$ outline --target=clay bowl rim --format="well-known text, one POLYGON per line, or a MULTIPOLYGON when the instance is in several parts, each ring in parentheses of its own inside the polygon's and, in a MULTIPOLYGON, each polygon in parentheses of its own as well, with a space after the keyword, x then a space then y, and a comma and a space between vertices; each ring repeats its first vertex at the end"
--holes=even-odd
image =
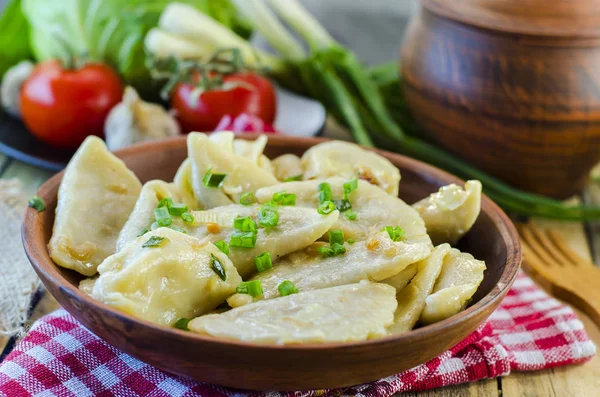
MULTIPOLYGON (((445 320, 404 333, 364 341, 343 343, 317 343, 293 345, 279 345, 244 342, 217 338, 156 324, 133 316, 98 301, 85 294, 63 276, 57 265, 43 257, 42 252, 48 252, 42 235, 43 225, 42 217, 32 208, 26 209, 22 229, 22 239, 27 257, 37 273, 45 274, 42 278, 62 289, 66 289, 68 293, 81 301, 91 310, 99 311, 102 316, 108 316, 141 327, 146 327, 194 342, 212 343, 219 347, 234 346, 238 348, 277 351, 297 350, 305 352, 314 351, 336 351, 342 349, 373 346, 391 343, 409 343, 416 339, 427 338, 454 327, 485 310, 489 306, 493 306, 504 297, 516 278, 521 262, 521 246, 517 232, 507 215, 486 196, 482 194, 481 211, 488 213, 502 236, 507 257, 506 262, 498 283, 476 303, 459 313, 445 320)), ((430 175, 434 180, 464 184, 460 178, 422 162, 405 156, 377 149, 371 149, 403 167, 410 168, 422 175, 430 175)), ((114 152, 121 158, 143 150, 154 148, 185 145, 185 137, 176 137, 168 139, 139 144, 114 152)), ((269 141, 279 141, 301 149, 331 140, 326 138, 302 138, 274 135, 269 135, 269 141)), ((37 195, 47 202, 50 197, 55 201, 58 187, 64 173, 64 169, 52 177, 39 188, 37 195)), ((259 134, 243 134, 240 138, 252 140, 259 134)))

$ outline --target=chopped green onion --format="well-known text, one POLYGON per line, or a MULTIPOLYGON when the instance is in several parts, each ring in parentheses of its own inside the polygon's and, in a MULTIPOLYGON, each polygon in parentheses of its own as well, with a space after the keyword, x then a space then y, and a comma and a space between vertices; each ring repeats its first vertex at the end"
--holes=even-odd
POLYGON ((351 180, 343 184, 344 192, 344 199, 348 199, 349 194, 353 191, 357 189, 358 185, 358 177, 357 179, 356 177, 351 180))
POLYGON ((161 207, 154 210, 154 214, 156 221, 160 227, 164 227, 169 226, 172 224, 172 220, 169 213, 168 209, 165 207, 161 207))
POLYGON ((255 197, 253 193, 249 192, 247 192, 242 195, 240 199, 240 204, 245 205, 250 205, 255 202, 255 197))
POLYGON ((318 252, 321 256, 326 257, 331 257, 335 256, 334 250, 331 247, 327 246, 322 246, 318 248, 318 252))
POLYGON ((182 220, 187 223, 193 223, 194 221, 194 217, 192 213, 188 212, 184 212, 181 216, 182 220))
POLYGON ((382 231, 387 231, 388 234, 392 240, 396 242, 401 240, 405 233, 404 229, 398 226, 393 227, 391 226, 387 226, 382 229, 382 231))
POLYGON ((331 201, 325 201, 317 207, 317 212, 320 214, 325 215, 329 214, 335 210, 335 206, 333 202, 331 201))
POLYGON ((158 205, 157 208, 166 207, 168 208, 173 205, 173 202, 171 198, 167 197, 165 197, 160 200, 158 205))
POLYGON ((47 208, 46 207, 44 202, 39 196, 35 195, 28 202, 28 206, 35 209, 38 213, 43 211, 47 208))
POLYGON ((220 241, 215 242, 215 246, 222 252, 227 255, 229 255, 230 252, 228 244, 223 240, 218 240, 220 241))
POLYGON ((331 245, 331 249, 332 249, 335 255, 340 255, 346 252, 346 249, 343 244, 335 243, 331 245))
POLYGON ((212 169, 209 169, 205 174, 203 178, 203 184, 207 187, 215 188, 219 188, 223 185, 225 177, 228 175, 226 174, 214 174, 212 173, 212 169))
POLYGON ((274 201, 270 201, 262 205, 259 214, 259 225, 264 228, 265 227, 273 227, 277 226, 279 220, 278 213, 278 205, 274 201))
POLYGON ((325 201, 332 201, 332 192, 330 184, 326 182, 323 182, 318 185, 319 199, 319 201, 322 205, 325 201))
POLYGON ((238 217, 234 219, 234 228, 239 231, 244 232, 256 232, 257 230, 257 226, 255 222, 252 218, 248 217, 238 217))
POLYGON ((173 326, 176 328, 183 330, 189 330, 188 327, 188 325, 191 320, 187 318, 179 318, 174 324, 173 326))
POLYGON ((255 245, 257 236, 256 232, 236 232, 231 236, 229 244, 230 247, 243 248, 253 248, 255 245))
POLYGON ((279 208, 278 205, 278 204, 271 200, 271 201, 268 202, 263 204, 261 208, 261 211, 277 212, 279 208))
POLYGON ((349 200, 345 199, 340 199, 342 200, 335 200, 333 201, 336 209, 342 212, 346 211, 352 208, 352 206, 349 200))
POLYGON ((172 225, 168 227, 175 231, 185 234, 187 234, 187 231, 184 229, 176 225, 172 225))
POLYGON ((347 243, 351 245, 355 243, 355 240, 353 239, 348 239, 347 242, 349 242, 347 243))
POLYGON ((344 212, 345 217, 349 220, 356 220, 356 213, 351 209, 349 209, 344 212))
POLYGON ((227 279, 225 270, 222 264, 219 260, 215 255, 211 253, 211 259, 210 266, 213 271, 218 275, 221 280, 226 281, 226 278, 227 279))
POLYGON ((273 201, 279 205, 287 206, 291 206, 296 205, 296 194, 290 193, 284 192, 286 191, 280 191, 282 192, 275 193, 273 196, 273 201))
POLYGON ((300 175, 292 176, 284 179, 284 182, 301 181, 303 176, 301 173, 300 175))
POLYGON ((137 237, 140 237, 149 232, 149 230, 145 228, 144 228, 139 232, 141 233, 138 233, 137 237))
POLYGON ((330 230, 329 233, 329 242, 331 246, 332 246, 337 243, 343 245, 344 241, 344 237, 343 232, 342 230, 330 230))
POLYGON ((153 231, 159 228, 160 227, 158 223, 157 222, 153 222, 151 225, 150 230, 153 231))
POLYGON ((264 252, 254 258, 256 267, 258 272, 262 272, 271 269, 273 266, 271 257, 269 252, 264 252))
POLYGON ((180 216, 184 213, 188 212, 188 205, 181 203, 175 203, 168 207, 169 214, 173 215, 174 216, 180 216))
POLYGON ((273 227, 277 226, 279 219, 278 215, 276 212, 264 211, 259 214, 259 225, 264 228, 267 227, 273 227))
POLYGON ((283 282, 279 284, 278 289, 279 292, 281 296, 285 296, 293 294, 298 293, 298 291, 294 284, 290 281, 288 280, 284 280, 283 282))
POLYGON ((141 246, 144 248, 159 247, 168 242, 168 238, 164 237, 156 236, 152 236, 141 246))
POLYGON ((263 295, 263 291, 262 286, 260 280, 253 280, 240 283, 236 289, 236 292, 243 294, 247 294, 253 297, 255 297, 263 295))

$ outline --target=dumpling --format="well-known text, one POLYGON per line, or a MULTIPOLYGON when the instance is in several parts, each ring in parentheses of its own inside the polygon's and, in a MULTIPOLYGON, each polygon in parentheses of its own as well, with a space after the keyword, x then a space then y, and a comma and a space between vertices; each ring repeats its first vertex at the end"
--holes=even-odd
MULTIPOLYGON (((309 246, 322 236, 338 220, 339 212, 335 211, 327 215, 320 215, 316 210, 291 206, 280 206, 278 210, 279 221, 276 227, 270 228, 259 228, 254 248, 239 248, 231 247, 229 256, 241 275, 246 278, 256 272, 254 257, 268 251, 273 261, 282 256, 309 246)), ((235 231, 233 226, 235 217, 250 217, 258 223, 257 218, 259 209, 258 205, 248 206, 234 204, 205 211, 194 212, 194 224, 184 226, 188 231, 188 233, 197 237, 206 237, 213 242, 223 240, 229 243, 231 237, 235 231)))
POLYGON ((355 144, 341 141, 331 141, 316 145, 304 153, 301 160, 304 171, 304 179, 322 179, 337 176, 349 179, 357 177, 381 188, 388 193, 394 196, 398 195, 400 176, 400 172, 389 160, 374 152, 366 150, 355 144))
POLYGON ((202 203, 198 202, 194 194, 192 183, 192 166, 191 162, 188 157, 180 166, 175 176, 173 181, 179 193, 181 194, 183 202, 190 203, 190 208, 192 209, 203 208, 202 203))
POLYGON ((291 154, 285 154, 275 158, 272 162, 273 170, 274 174, 278 180, 283 181, 290 178, 297 178, 302 179, 304 172, 302 167, 301 160, 298 156, 291 154))
POLYGON ((100 274, 92 289, 92 297, 139 318, 159 324, 170 325, 180 318, 192 318, 210 312, 223 302, 227 296, 231 295, 242 280, 228 257, 207 240, 201 240, 167 228, 159 228, 140 237, 128 244, 118 253, 107 258, 98 268, 100 274))
MULTIPOLYGON (((399 198, 388 194, 379 188, 359 179, 357 188, 349 194, 348 198, 356 215, 356 220, 349 220, 342 214, 332 228, 343 230, 345 237, 350 239, 359 240, 365 239, 369 234, 371 229, 381 229, 386 226, 399 226, 405 230, 403 241, 408 244, 427 245, 431 248, 431 241, 427 233, 424 222, 416 211, 399 198)), ((349 180, 337 177, 324 180, 318 180, 290 182, 264 188, 258 190, 255 195, 258 202, 263 203, 271 200, 274 194, 281 191, 296 194, 296 205, 312 208, 317 208, 319 204, 319 197, 318 186, 323 182, 330 183, 333 199, 340 199, 344 197, 344 183, 349 180)))
MULTIPOLYGON (((278 285, 285 280, 291 281, 299 291, 316 290, 340 285, 356 283, 363 280, 381 281, 397 274, 403 270, 409 265, 428 256, 430 252, 430 247, 426 245, 419 245, 407 244, 402 241, 394 242, 386 232, 374 231, 368 239, 351 244, 345 244, 346 254, 323 258, 318 252, 318 248, 325 243, 317 243, 300 252, 295 252, 283 258, 274 264, 273 268, 255 275, 251 280, 260 280, 264 293, 261 299, 271 299, 279 296, 278 285)), ((237 294, 228 299, 229 305, 233 307, 249 303, 248 295, 237 294)))
POLYGON ((193 320, 187 325, 191 331, 222 338, 279 345, 305 343, 345 342, 366 340, 386 335, 386 327, 392 323, 394 311, 396 307, 395 289, 387 285, 368 282, 341 286, 308 292, 303 292, 267 301, 263 301, 231 310, 221 314, 206 315, 193 320))
POLYGON ((398 291, 399 291, 406 287, 414 277, 416 275, 418 268, 418 263, 413 263, 396 275, 381 281, 383 283, 393 286, 398 291))
POLYGON ((452 248, 447 244, 443 244, 433 249, 431 255, 417 264, 417 273, 407 287, 399 291, 397 295, 398 306, 394 316, 394 323, 389 329, 390 333, 400 333, 409 331, 415 326, 425 306, 426 299, 434 288, 434 285, 441 271, 445 257, 452 248))
POLYGON ((56 264, 76 271, 87 276, 94 275, 99 264, 107 257, 115 252, 118 235, 133 209, 141 189, 141 184, 137 177, 127 168, 124 162, 108 151, 102 140, 94 136, 89 136, 82 144, 68 164, 58 192, 58 201, 52 237, 48 246, 51 257, 56 264))
POLYGON ((478 180, 466 181, 464 190, 459 185, 453 184, 442 187, 439 191, 412 205, 419 213, 424 221, 428 232, 432 240, 434 245, 444 243, 455 244, 465 234, 469 231, 475 222, 480 212, 482 185, 478 180))
POLYGON ((434 286, 433 293, 427 297, 426 304, 420 319, 423 324, 428 324, 440 321, 449 317, 461 311, 465 308, 476 291, 483 279, 484 272, 486 268, 485 262, 475 259, 471 254, 463 253, 456 249, 452 249, 445 257, 441 273, 434 286))
POLYGON ((273 185, 278 183, 277 179, 269 172, 260 167, 257 163, 228 151, 209 139, 207 135, 199 133, 191 133, 188 137, 188 155, 192 162, 192 184, 195 196, 207 209, 238 202, 243 194, 249 192, 253 193, 259 188, 273 185), (221 187, 209 187, 204 185, 203 179, 208 170, 216 174, 227 174, 221 187))
POLYGON ((119 251, 129 242, 135 239, 143 229, 149 230, 155 220, 154 211, 162 198, 170 198, 176 203, 183 203, 187 205, 191 208, 195 208, 195 201, 190 202, 190 197, 180 193, 176 186, 172 183, 168 183, 160 180, 152 180, 143 185, 140 195, 133 210, 119 234, 115 250, 119 251))

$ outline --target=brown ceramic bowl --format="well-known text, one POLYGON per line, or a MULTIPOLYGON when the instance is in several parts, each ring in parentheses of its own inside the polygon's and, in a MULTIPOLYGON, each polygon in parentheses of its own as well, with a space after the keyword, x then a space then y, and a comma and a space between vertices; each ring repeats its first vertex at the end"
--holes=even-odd
MULTIPOLYGON (((37 193, 46 202, 47 210, 38 214, 34 209, 27 209, 23 226, 23 240, 26 252, 33 266, 47 288, 62 306, 91 331, 117 348, 143 361, 169 372, 220 385, 237 388, 261 390, 300 390, 342 387, 375 380, 410 368, 433 358, 463 339, 484 322, 501 301, 515 279, 521 260, 521 251, 518 236, 509 218, 487 197, 482 198, 482 212, 472 230, 462 240, 459 247, 488 263, 484 279, 470 307, 461 313, 441 322, 405 333, 364 342, 289 346, 262 345, 223 340, 157 325, 133 317, 92 299, 78 290, 79 274, 56 266, 49 257, 46 247, 51 235, 58 188, 63 174, 59 173, 46 182, 37 193)), ((187 154, 185 137, 148 143, 116 152, 143 182, 157 178, 170 181, 187 154)), ((463 183, 458 178, 423 163, 395 154, 379 151, 399 168, 402 174, 401 197, 411 203, 450 183, 463 183)), ((267 156, 272 157, 285 153, 301 154, 324 139, 305 139, 271 135, 266 150, 267 156)))

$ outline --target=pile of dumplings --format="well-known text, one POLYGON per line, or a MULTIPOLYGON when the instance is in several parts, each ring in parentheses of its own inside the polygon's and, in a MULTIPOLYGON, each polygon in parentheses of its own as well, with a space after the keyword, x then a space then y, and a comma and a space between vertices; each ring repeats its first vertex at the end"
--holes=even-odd
POLYGON ((219 132, 210 134, 192 133, 187 136, 188 157, 181 165, 173 181, 152 180, 144 184, 96 137, 88 137, 67 166, 59 191, 54 228, 48 248, 54 263, 84 275, 79 288, 95 299, 131 315, 150 322, 226 339, 269 344, 292 344, 360 341, 400 333, 447 318, 465 309, 483 279, 485 263, 452 247, 471 228, 480 212, 481 183, 469 180, 464 186, 450 185, 410 206, 398 198, 400 171, 384 157, 348 142, 328 141, 310 148, 301 158, 288 153, 272 160, 262 154, 268 139, 264 135, 253 141, 236 139, 232 132, 219 132))

